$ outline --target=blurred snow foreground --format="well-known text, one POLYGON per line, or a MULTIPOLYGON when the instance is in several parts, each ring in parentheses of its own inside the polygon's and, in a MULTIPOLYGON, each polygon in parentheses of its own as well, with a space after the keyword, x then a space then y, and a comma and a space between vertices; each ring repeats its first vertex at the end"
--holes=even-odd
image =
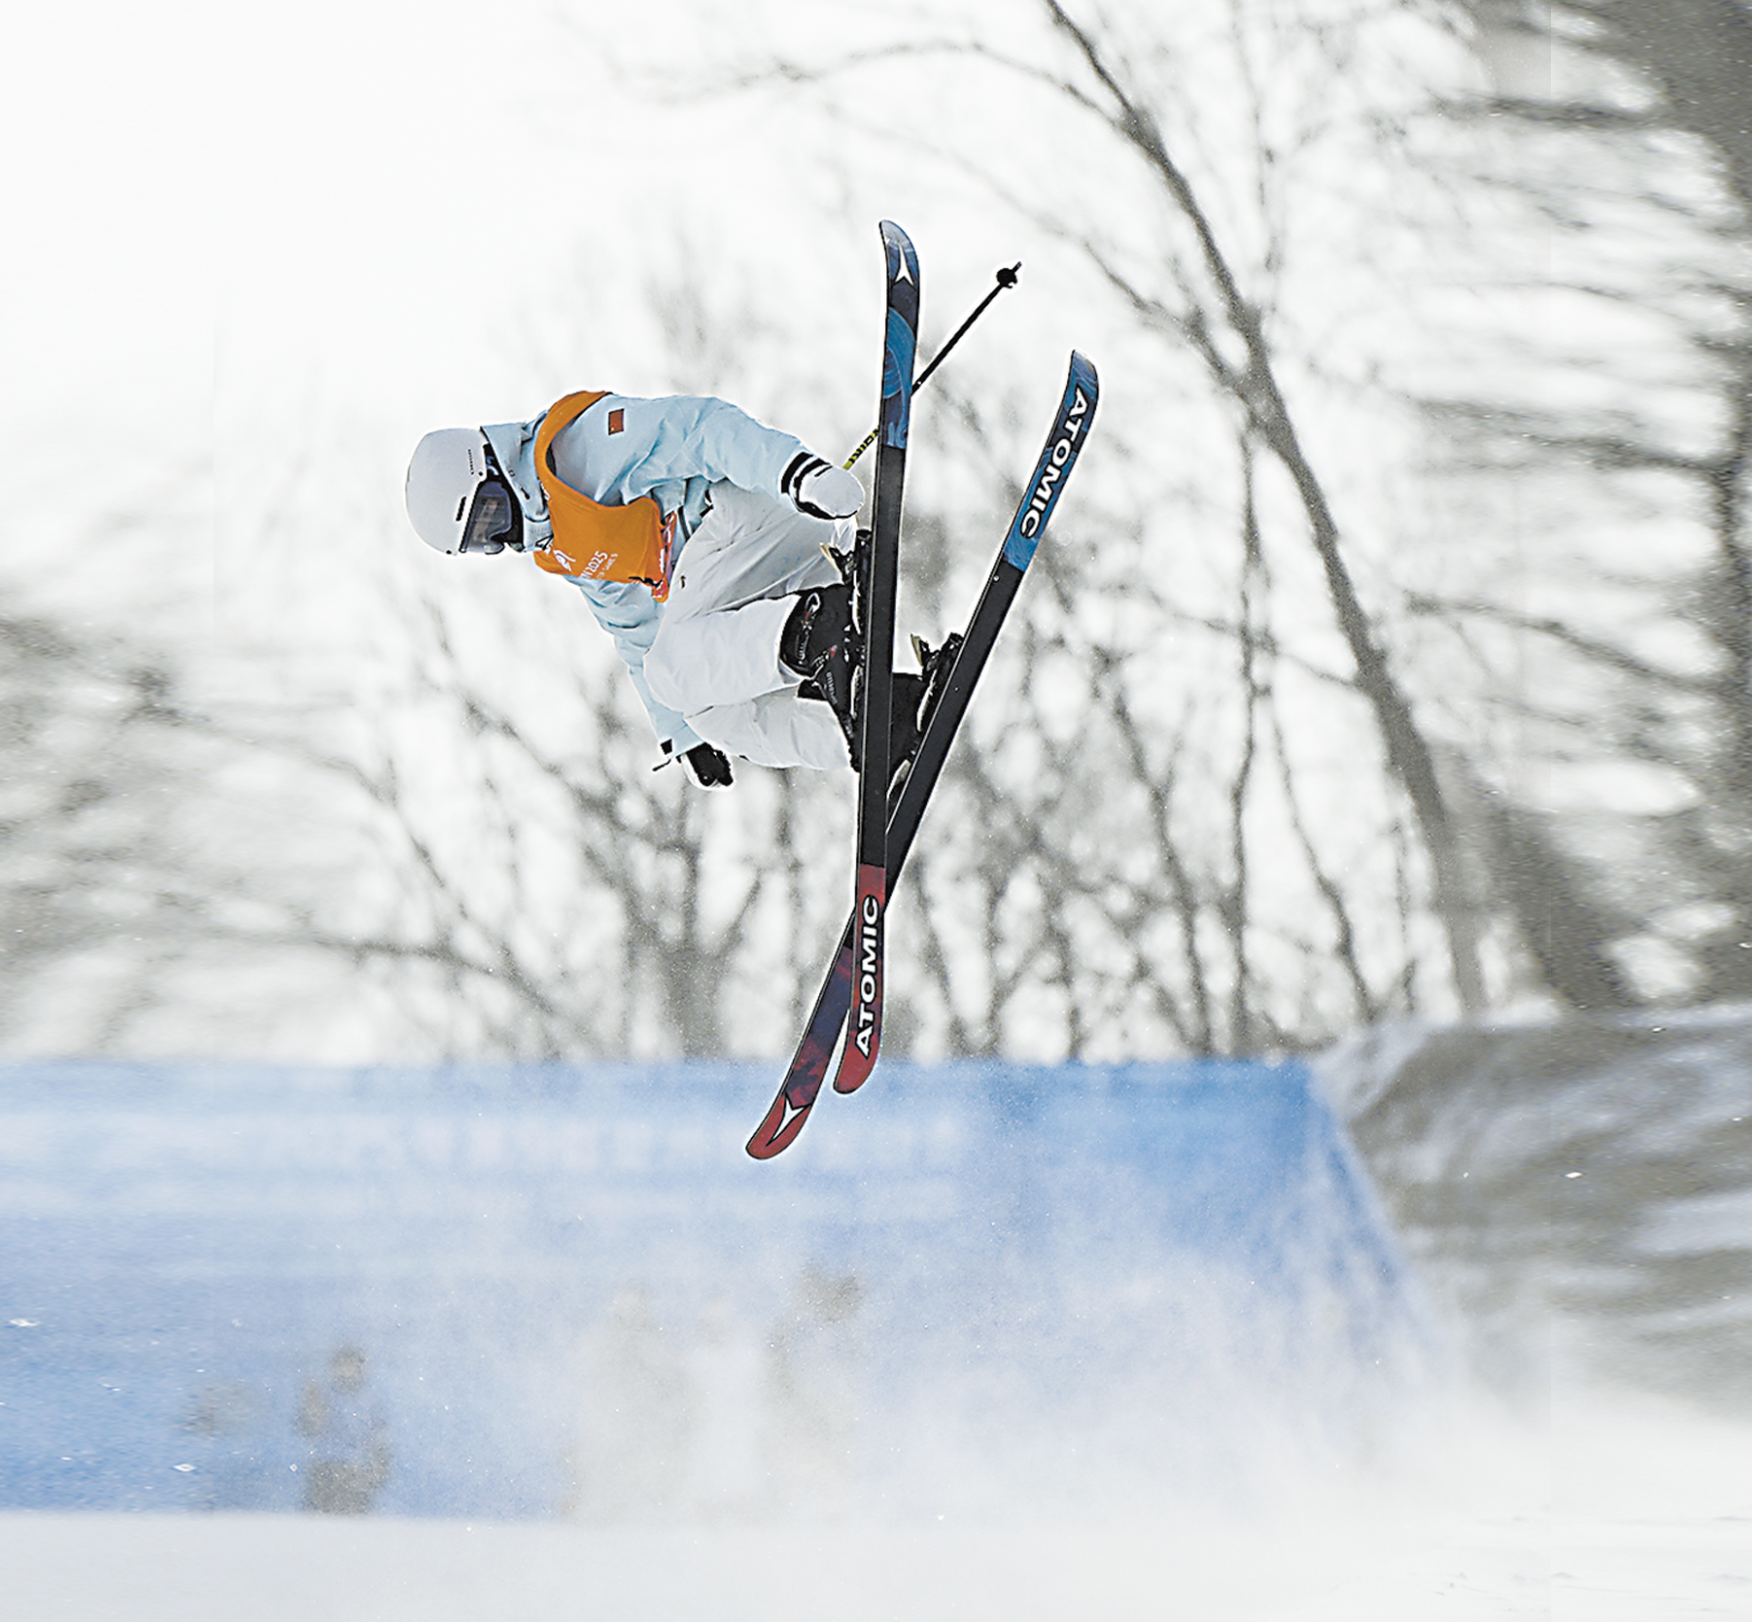
MULTIPOLYGON (((1515 1333, 1507 1310, 1463 1325, 1495 1248, 1516 1291, 1550 1210, 1503 1198, 1503 1167, 1540 1160, 1552 1085, 1494 1152, 1406 1140, 1445 1049, 1425 1032, 1338 1056, 1318 1089, 1305 1066, 1232 1063, 1108 1068, 894 1065, 878 1090, 831 1108, 783 1161, 757 1166, 739 1148, 771 1077, 742 1065, 313 1072, 72 1064, 12 1066, 0 1123, 3 1279, 0 1560, 32 1617, 417 1617, 1160 1616, 1185 1603, 1234 1618, 1737 1615, 1752 1587, 1752 1433, 1727 1389, 1684 1407, 1560 1349, 1612 1339, 1603 1324, 1525 1334, 1547 1347, 1542 1401, 1479 1396, 1480 1344, 1515 1333), (1431 1190, 1460 1171, 1496 1177, 1493 1238, 1461 1244, 1466 1199, 1431 1190), (1377 1192, 1327 1094, 1393 1186, 1377 1192)), ((1699 1159, 1701 1124, 1729 1097, 1744 1029, 1728 1024, 1651 1054, 1648 1039, 1577 1047, 1568 1101, 1647 1123, 1623 1063, 1701 1077, 1687 1120, 1641 1131, 1649 1152, 1699 1159)), ((1513 1038, 1472 1054, 1488 1099, 1513 1038)), ((1671 1212, 1646 1212, 1655 1258, 1681 1242, 1671 1212)))

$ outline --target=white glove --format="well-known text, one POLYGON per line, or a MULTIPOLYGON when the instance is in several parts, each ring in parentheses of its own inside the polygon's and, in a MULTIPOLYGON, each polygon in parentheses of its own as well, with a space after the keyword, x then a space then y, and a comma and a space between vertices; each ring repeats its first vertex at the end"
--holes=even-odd
POLYGON ((817 456, 803 452, 793 459, 780 482, 781 493, 789 497, 802 513, 821 519, 839 519, 854 516, 863 504, 863 489, 856 477, 846 469, 834 466, 817 456))

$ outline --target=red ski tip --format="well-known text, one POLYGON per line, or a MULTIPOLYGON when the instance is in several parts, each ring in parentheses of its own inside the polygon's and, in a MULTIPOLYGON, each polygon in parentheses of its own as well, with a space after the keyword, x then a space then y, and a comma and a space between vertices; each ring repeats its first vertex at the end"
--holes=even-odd
POLYGON ((800 1132, 813 1106, 813 1101, 801 1107, 793 1106, 782 1090, 768 1113, 746 1145, 746 1151, 751 1157, 761 1160, 773 1158, 790 1145, 800 1132))

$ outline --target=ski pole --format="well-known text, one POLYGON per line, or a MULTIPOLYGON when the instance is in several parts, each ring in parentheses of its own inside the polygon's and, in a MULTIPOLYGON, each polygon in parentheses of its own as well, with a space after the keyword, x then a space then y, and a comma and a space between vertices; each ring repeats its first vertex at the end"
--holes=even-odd
MULTIPOLYGON (((1021 267, 1020 261, 1012 267, 1000 268, 995 274, 995 284, 914 381, 913 390, 915 394, 923 386, 954 347, 1001 291, 1016 285, 1021 267)), ((842 465, 849 470, 876 439, 880 428, 873 428, 842 465)))

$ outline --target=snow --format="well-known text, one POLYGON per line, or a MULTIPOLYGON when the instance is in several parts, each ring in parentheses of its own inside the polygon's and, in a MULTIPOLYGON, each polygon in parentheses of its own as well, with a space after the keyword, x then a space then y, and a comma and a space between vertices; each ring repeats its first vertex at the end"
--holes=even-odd
MULTIPOLYGON (((184 1513, 17 1510, 0 1516, 6 1612, 49 1622, 550 1619, 1205 1618, 1226 1622, 1421 1622, 1425 1618, 1673 1619, 1744 1616, 1752 1582, 1752 1422, 1585 1376, 1558 1343, 1542 1390, 1495 1398, 1411 1360, 1386 1382, 1368 1376, 1399 1297, 1377 1296, 1370 1337, 1332 1316, 1340 1294, 1299 1298, 1267 1264, 1286 1227, 1249 1222, 1294 1166, 1305 1180, 1293 1227, 1320 1212, 1356 1255, 1370 1252, 1379 1216, 1316 1116, 1263 1105, 1298 1096, 1294 1069, 1195 1067, 1177 1081, 1077 1070, 1029 1071, 991 1094, 898 1065, 882 1091, 812 1125, 808 1153, 760 1168, 736 1155, 737 1137, 766 1101, 767 1076, 730 1067, 649 1089, 596 1076, 584 1104, 563 1079, 278 1072, 267 1112, 239 1069, 158 1077, 150 1103, 125 1068, 88 1065, 12 1080, 8 1218, 45 1282, 15 1268, 0 1331, 15 1362, 0 1392, 15 1439, 64 1407, 18 1401, 66 1391, 99 1452, 135 1419, 159 1424, 128 1479, 164 1484, 112 1502, 186 1504, 184 1513), (323 1311, 376 1328, 398 1471, 374 1516, 303 1515, 251 1457, 228 1485, 223 1447, 256 1423, 225 1394, 296 1391, 323 1311), (838 1412, 859 1411, 865 1473, 829 1472, 787 1502, 751 1464, 750 1389, 773 1378, 773 1320, 725 1294, 739 1223, 779 1219, 817 1245, 836 1216, 845 1224, 807 1334, 793 1328, 779 1371, 838 1412), (692 1392, 686 1490, 639 1490, 671 1435, 648 1424, 617 1446, 614 1414, 578 1401, 591 1385, 628 1394, 676 1378, 692 1392), (92 1265, 157 1233, 140 1290, 104 1287, 56 1262, 55 1227, 73 1217, 92 1265), (1086 1140, 1062 1168, 1041 1147, 1064 1139, 1050 1112, 1082 1088, 1086 1140), (1140 1324, 1152 1359, 1180 1338, 1166 1389, 1125 1383, 1140 1324), (562 1502, 557 1459, 576 1433, 599 1469, 562 1502), (1134 1233, 1146 1208, 1188 1248, 1168 1266, 1134 1233), (702 1211, 717 1250, 674 1277, 676 1221, 700 1241, 702 1211), (863 1304, 838 1318, 823 1308, 857 1252, 863 1304), (1135 1276, 1103 1273, 1100 1247, 1127 1227, 1135 1276), (556 1199, 589 1228, 582 1245, 540 1215, 556 1199), (208 1423, 188 1420, 189 1373, 210 1379, 208 1423), (668 1140, 640 1122, 653 1108, 695 1128, 668 1140), (1009 1237, 970 1276, 953 1268, 1002 1229, 1009 1237), (634 1258, 652 1271, 649 1296, 614 1282, 634 1258), (83 1386, 55 1372, 54 1336, 85 1369, 83 1386), (528 1303, 557 1300, 567 1333, 545 1331, 528 1303), (1160 1438, 1144 1475, 1123 1444, 1160 1438), (443 1302, 418 1296, 436 1261, 443 1302)), ((14 1448, 11 1502, 30 1503, 31 1464, 14 1448)), ((804 1249, 762 1272, 787 1288, 804 1249)), ((300 1454, 261 1455, 292 1484, 300 1454)))
POLYGON ((1455 1419, 1450 1446, 1423 1458, 1421 1479, 1302 1483, 1303 1497, 1271 1514, 1224 1520, 1187 1505, 1119 1524, 1029 1523, 893 1527, 855 1514, 838 1524, 581 1527, 562 1524, 221 1514, 209 1516, 12 1514, 0 1516, 0 1568, 7 1572, 8 1613, 42 1622, 476 1622, 484 1616, 551 1622, 603 1617, 619 1622, 933 1621, 938 1618, 1062 1619, 1209 1618, 1219 1622, 1453 1622, 1560 1617, 1566 1622, 1655 1622, 1745 1617, 1752 1587, 1752 1428, 1705 1422, 1685 1412, 1597 1392, 1545 1428, 1519 1428, 1480 1409, 1455 1419))

